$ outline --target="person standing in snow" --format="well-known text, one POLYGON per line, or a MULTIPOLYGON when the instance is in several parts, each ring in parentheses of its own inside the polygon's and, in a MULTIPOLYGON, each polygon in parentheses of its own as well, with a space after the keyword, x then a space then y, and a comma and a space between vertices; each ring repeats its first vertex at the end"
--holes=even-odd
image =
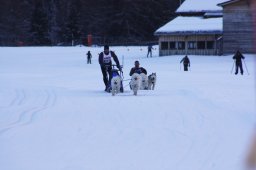
POLYGON ((107 45, 104 46, 104 51, 99 54, 99 59, 98 59, 101 69, 103 77, 103 81, 105 85, 105 91, 110 92, 110 84, 112 77, 112 57, 115 62, 117 66, 117 67, 122 73, 122 69, 119 63, 119 62, 118 58, 114 52, 109 50, 109 46, 107 45))
POLYGON ((242 59, 246 59, 245 58, 238 49, 237 51, 233 57, 233 58, 235 61, 236 65, 236 69, 235 73, 237 76, 238 72, 239 67, 240 69, 241 75, 243 75, 243 72, 242 59))
POLYGON ((92 56, 89 50, 87 53, 87 64, 91 64, 91 60, 92 56))
POLYGON ((153 48, 150 44, 148 47, 147 59, 150 53, 150 57, 152 57, 152 50, 153 48))
POLYGON ((190 61, 187 55, 179 62, 182 63, 183 62, 184 67, 184 71, 188 71, 188 67, 190 67, 190 61))

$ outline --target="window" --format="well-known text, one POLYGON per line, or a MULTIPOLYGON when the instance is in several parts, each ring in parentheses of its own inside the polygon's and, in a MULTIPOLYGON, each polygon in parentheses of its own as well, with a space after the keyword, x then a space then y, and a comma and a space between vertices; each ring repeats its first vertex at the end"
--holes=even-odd
POLYGON ((176 43, 174 42, 169 42, 169 48, 172 49, 176 49, 176 43))
POLYGON ((179 41, 177 46, 179 47, 177 48, 182 50, 185 49, 185 42, 180 41, 180 43, 179 41))
POLYGON ((168 42, 161 42, 161 50, 168 50, 168 42))
POLYGON ((197 44, 196 41, 189 41, 188 44, 188 49, 196 49, 197 48, 197 44))
POLYGON ((214 41, 207 41, 207 49, 214 49, 214 41))
POLYGON ((197 44, 197 48, 200 49, 205 49, 206 48, 205 41, 198 41, 197 44))

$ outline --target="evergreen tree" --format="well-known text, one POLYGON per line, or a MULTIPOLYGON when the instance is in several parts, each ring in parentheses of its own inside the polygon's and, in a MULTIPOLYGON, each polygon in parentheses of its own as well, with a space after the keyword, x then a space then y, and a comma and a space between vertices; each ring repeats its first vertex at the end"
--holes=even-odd
POLYGON ((81 9, 81 5, 80 0, 72 0, 71 2, 70 0, 69 11, 66 26, 66 31, 64 36, 68 42, 76 42, 80 41, 81 35, 81 15, 80 17, 81 9))
POLYGON ((48 6, 48 11, 47 16, 48 14, 49 28, 49 35, 52 45, 57 45, 58 43, 61 39, 61 29, 60 25, 58 21, 59 14, 59 10, 58 5, 59 5, 57 0, 50 0, 48 6))
POLYGON ((30 28, 29 24, 28 19, 31 15, 30 10, 24 10, 30 7, 30 4, 25 0, 21 0, 17 2, 12 0, 9 1, 4 1, 1 3, 0 10, 0 45, 10 45, 12 46, 20 44, 18 43, 23 41, 26 45, 26 41, 29 34, 29 30, 30 28))
POLYGON ((31 26, 31 31, 32 35, 31 36, 31 40, 33 45, 51 45, 51 43, 49 35, 49 29, 47 13, 43 5, 43 2, 41 1, 36 1, 35 3, 35 7, 32 15, 31 26))

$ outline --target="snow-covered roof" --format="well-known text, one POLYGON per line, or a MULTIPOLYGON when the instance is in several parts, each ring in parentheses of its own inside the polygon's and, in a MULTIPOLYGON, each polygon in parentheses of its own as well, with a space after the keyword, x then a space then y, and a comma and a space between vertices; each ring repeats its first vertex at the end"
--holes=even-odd
POLYGON ((219 5, 218 7, 217 4, 227 1, 228 0, 185 0, 182 4, 176 11, 176 13, 184 13, 201 12, 219 11, 222 11, 222 9, 219 5))
POLYGON ((206 18, 208 19, 201 17, 184 17, 181 16, 177 17, 160 28, 155 32, 155 35, 161 35, 180 34, 211 34, 222 33, 223 31, 223 22, 222 18, 206 18))
POLYGON ((223 15, 223 13, 221 12, 206 12, 204 15, 204 17, 222 17, 223 15))

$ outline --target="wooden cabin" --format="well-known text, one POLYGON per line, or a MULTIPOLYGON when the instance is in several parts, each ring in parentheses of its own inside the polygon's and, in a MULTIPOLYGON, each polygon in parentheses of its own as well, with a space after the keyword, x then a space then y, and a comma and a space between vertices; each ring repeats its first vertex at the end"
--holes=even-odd
POLYGON ((222 18, 212 18, 206 19, 202 17, 178 17, 162 27, 154 34, 159 36, 159 48, 160 56, 171 55, 217 55, 222 53, 221 49, 222 43, 222 18))
POLYGON ((219 3, 224 1, 222 0, 211 0, 207 1, 191 0, 185 0, 181 6, 176 10, 177 17, 157 30, 154 34, 159 37, 159 56, 174 55, 222 55, 222 35, 223 31, 222 8, 216 5, 219 3))
MULTIPOLYGON (((254 39, 253 30, 254 32, 253 23, 253 12, 251 5, 253 2, 253 0, 231 0, 218 4, 219 6, 223 7, 223 53, 226 54, 231 54, 235 53, 236 50, 240 50, 243 53, 254 53, 254 39)), ((255 14, 256 12, 256 11, 254 11, 255 14)))

